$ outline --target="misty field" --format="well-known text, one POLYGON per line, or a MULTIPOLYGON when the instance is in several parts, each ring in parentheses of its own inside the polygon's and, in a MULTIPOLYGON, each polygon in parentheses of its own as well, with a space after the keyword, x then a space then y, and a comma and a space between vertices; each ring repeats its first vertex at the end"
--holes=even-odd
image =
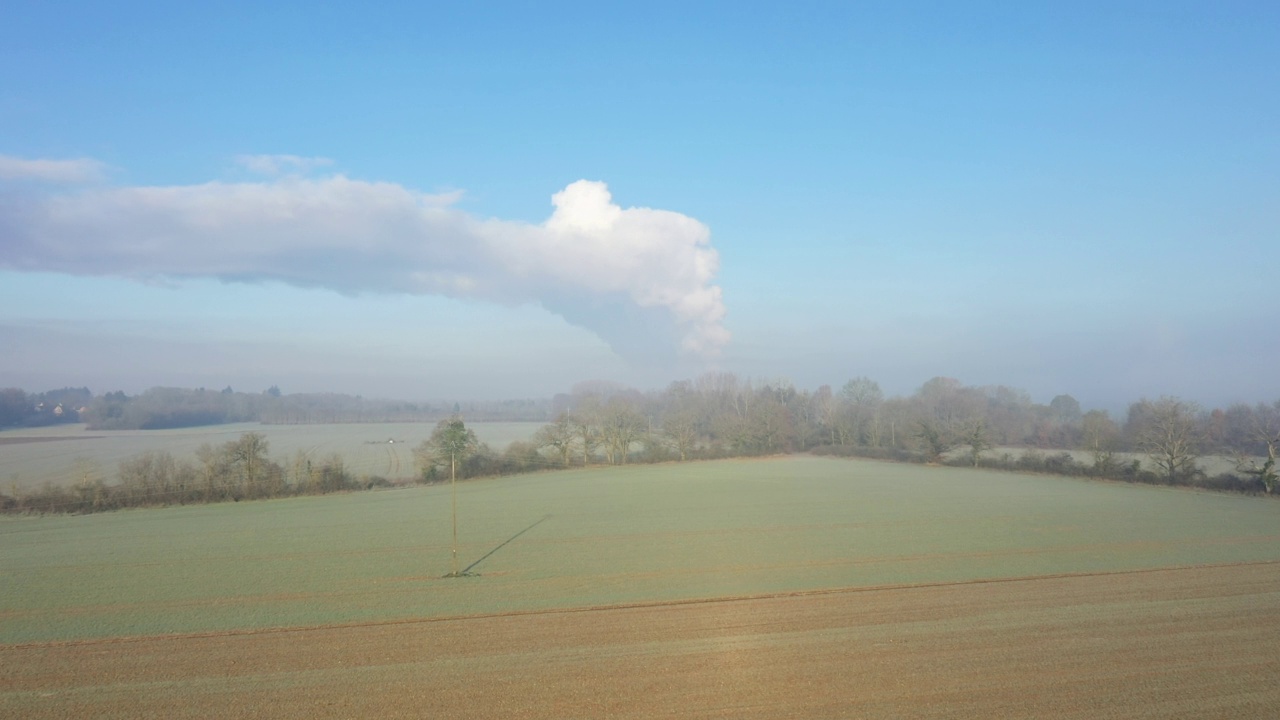
POLYGON ((450 487, 432 486, 292 499, 68 516, 0 518, 0 713, 34 717, 93 716, 251 717, 452 716, 598 717, 607 714, 773 717, 804 707, 809 715, 915 716, 1097 717, 1105 707, 1124 707, 1123 716, 1267 717, 1280 701, 1274 678, 1280 669, 1280 504, 1270 499, 1038 476, 811 457, 561 471, 459 483, 459 566, 473 575, 450 579, 450 487))
MULTIPOLYGON (((177 459, 194 459, 197 448, 206 442, 216 446, 236 439, 246 432, 262 433, 270 444, 270 457, 287 464, 298 451, 317 461, 337 452, 353 474, 394 478, 409 477, 415 473, 412 448, 431 435, 435 423, 383 423, 288 425, 266 425, 255 422, 163 430, 92 431, 79 424, 0 431, 0 491, 35 489, 46 483, 69 485, 82 478, 85 473, 113 482, 120 461, 147 451, 167 451, 177 459)), ((543 423, 529 422, 468 422, 480 440, 500 452, 514 441, 528 440, 543 423)))
POLYGON ((858 461, 796 457, 553 472, 513 478, 476 480, 459 484, 459 562, 478 576, 450 580, 449 487, 431 486, 342 495, 61 517, 0 517, 0 572, 7 580, 0 612, 0 643, 191 632, 447 616, 783 592, 1237 562, 1280 561, 1280 503, 1264 499, 1065 479, 858 461))

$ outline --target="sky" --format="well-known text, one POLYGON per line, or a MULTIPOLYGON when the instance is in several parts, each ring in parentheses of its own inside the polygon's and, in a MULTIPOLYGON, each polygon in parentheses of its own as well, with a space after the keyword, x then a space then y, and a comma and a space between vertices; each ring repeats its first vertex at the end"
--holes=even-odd
POLYGON ((1280 6, 1272 2, 768 3, 380 3, 217 3, 12 3, 0 28, 0 384, 34 391, 86 385, 96 392, 167 386, 347 393, 418 400, 544 397, 596 378, 652 390, 712 370, 811 388, 868 375, 890 394, 908 394, 935 375, 1025 389, 1040 403, 1067 392, 1087 407, 1119 408, 1138 398, 1174 395, 1211 405, 1280 399, 1280 6))

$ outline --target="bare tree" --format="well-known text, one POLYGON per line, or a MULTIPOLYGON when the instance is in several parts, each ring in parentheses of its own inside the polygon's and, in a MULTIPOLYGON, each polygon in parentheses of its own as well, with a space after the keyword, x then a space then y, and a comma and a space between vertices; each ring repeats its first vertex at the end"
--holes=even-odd
POLYGON ((1115 455, 1120 441, 1120 429, 1104 410, 1091 410, 1082 417, 1081 422, 1083 437, 1083 448, 1091 453, 1095 472, 1106 475, 1116 469, 1115 455))
POLYGON ((577 436, 579 447, 582 451, 583 465, 589 465, 596 449, 601 443, 601 433, 600 422, 603 411, 598 395, 585 395, 577 401, 574 413, 571 417, 577 436))
POLYGON ((199 465, 199 476, 202 481, 204 498, 205 502, 211 502, 217 498, 224 497, 228 489, 222 485, 226 474, 225 470, 226 458, 215 447, 208 443, 204 443, 196 449, 196 455, 199 465))
POLYGON ((267 455, 269 444, 266 438, 262 434, 250 432, 241 435, 239 439, 227 443, 222 446, 222 453, 225 457, 225 466, 237 477, 241 480, 244 495, 250 499, 272 494, 268 484, 272 476, 272 467, 267 455))
POLYGON ((1280 476, 1277 472, 1277 451, 1275 443, 1268 446, 1267 457, 1260 467, 1255 460, 1242 457, 1237 458, 1236 470, 1257 477, 1264 487, 1267 494, 1273 494, 1280 481, 1280 476))
POLYGON ((314 492, 318 489, 317 474, 313 472, 313 465, 308 453, 300 449, 296 451, 290 467, 290 475, 295 488, 304 492, 314 492))
POLYGON ((848 438, 855 444, 865 444, 867 440, 866 426, 885 399, 879 384, 863 375, 849 380, 841 389, 841 397, 844 403, 848 438))
POLYGON ((86 509, 99 510, 104 506, 107 491, 101 470, 97 462, 87 457, 77 456, 74 461, 76 482, 74 488, 82 508, 86 509))
POLYGON ((696 446, 699 435, 696 414, 690 410, 680 410, 666 416, 663 420, 661 428, 662 435, 679 455, 681 461, 686 461, 688 454, 696 446))
POLYGON ((1255 460, 1248 458, 1242 453, 1238 454, 1236 467, 1238 471, 1257 477, 1268 494, 1272 494, 1280 483, 1280 476, 1277 472, 1277 456, 1280 451, 1280 400, 1273 406, 1259 405, 1253 417, 1252 439, 1262 444, 1266 451, 1266 458, 1260 467, 1255 460))
POLYGON ((1143 400, 1131 407, 1130 412, 1131 421, 1139 422, 1136 432, 1137 445, 1145 452, 1164 477, 1172 484, 1185 480, 1195 475, 1198 470, 1196 463, 1200 441, 1197 431, 1196 417, 1198 406, 1175 397, 1163 397, 1154 402, 1143 400))
POLYGON ((553 422, 540 428, 534 435, 533 440, 534 445, 539 448, 551 448, 560 458, 562 465, 567 467, 570 463, 570 458, 577 442, 577 430, 571 417, 566 413, 561 413, 553 422))
POLYGON ((776 398, 767 398, 753 404, 752 411, 747 419, 754 451, 758 452, 771 453, 787 450, 793 443, 795 436, 792 416, 786 404, 776 398))
POLYGON ((627 401, 620 397, 614 397, 609 400, 602 413, 601 432, 607 458, 610 463, 625 464, 632 444, 642 435, 647 425, 646 419, 627 401))

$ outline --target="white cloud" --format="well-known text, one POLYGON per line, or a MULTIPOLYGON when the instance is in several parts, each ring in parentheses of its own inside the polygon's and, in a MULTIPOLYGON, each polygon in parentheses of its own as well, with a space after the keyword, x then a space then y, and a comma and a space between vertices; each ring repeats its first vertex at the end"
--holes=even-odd
POLYGON ((601 336, 621 354, 636 360, 715 356, 729 340, 720 288, 713 283, 719 264, 706 225, 677 212, 617 206, 604 183, 579 180, 553 196, 554 213, 541 224, 478 218, 453 206, 458 195, 427 195, 393 183, 360 181, 338 175, 315 179, 288 176, 257 183, 211 183, 181 186, 96 188, 21 198, 0 196, 0 237, 8 238, 0 268, 123 277, 146 281, 208 276, 239 282, 276 281, 349 293, 368 292, 430 294, 514 304, 536 303, 601 336))
POLYGON ((284 154, 266 155, 240 155, 235 158, 236 163, 255 174, 271 177, 288 174, 305 174, 317 168, 330 166, 334 162, 330 159, 321 157, 306 157, 284 154))
POLYGON ((85 158, 62 160, 39 159, 29 160, 0 154, 0 179, 11 180, 34 180, 55 183, 83 183, 96 181, 102 178, 104 166, 97 161, 85 158))

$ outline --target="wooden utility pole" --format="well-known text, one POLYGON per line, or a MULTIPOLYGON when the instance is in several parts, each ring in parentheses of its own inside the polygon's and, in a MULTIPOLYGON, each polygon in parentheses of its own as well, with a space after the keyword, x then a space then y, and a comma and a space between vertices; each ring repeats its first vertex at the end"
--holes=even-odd
POLYGON ((458 526, 457 467, 459 461, 465 461, 480 447, 475 434, 467 428, 460 418, 456 417, 439 422, 430 439, 423 444, 418 451, 424 464, 432 467, 437 466, 447 455, 450 469, 450 489, 452 512, 452 534, 451 561, 452 571, 443 577, 460 577, 470 574, 460 569, 458 555, 458 526))
POLYGON ((457 549, 457 505, 456 482, 456 452, 451 452, 451 484, 452 506, 452 576, 459 576, 457 549))

